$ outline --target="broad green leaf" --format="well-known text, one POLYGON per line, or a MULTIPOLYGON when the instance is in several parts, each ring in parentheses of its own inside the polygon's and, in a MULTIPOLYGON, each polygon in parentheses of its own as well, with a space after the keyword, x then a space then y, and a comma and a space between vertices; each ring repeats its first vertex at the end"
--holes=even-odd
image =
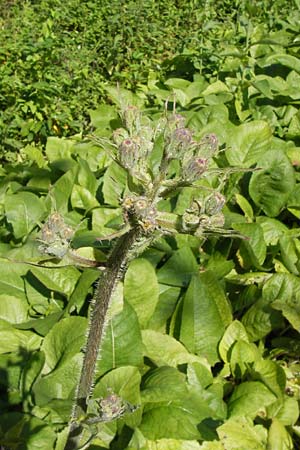
POLYGON ((291 274, 285 274, 274 274, 270 280, 265 285, 263 289, 263 297, 269 301, 274 309, 281 311, 284 316, 297 331, 300 329, 300 283, 299 278, 291 274))
POLYGON ((176 306, 177 301, 180 294, 180 288, 171 286, 164 285, 160 285, 159 299, 157 303, 153 314, 148 324, 149 328, 159 331, 164 332, 166 328, 166 322, 171 316, 176 306))
POLYGON ((265 243, 268 245, 275 245, 277 244, 280 237, 288 231, 288 229, 283 223, 276 219, 271 218, 264 216, 257 216, 256 221, 261 227, 263 231, 264 239, 265 243))
POLYGON ((143 403, 151 403, 172 402, 181 399, 185 399, 188 395, 188 389, 185 380, 185 376, 173 367, 164 366, 153 370, 147 377, 143 386, 143 389, 141 393, 143 403))
POLYGON ((267 430, 261 425, 253 425, 251 420, 242 415, 239 417, 231 418, 218 428, 217 431, 224 449, 229 450, 266 450, 267 434, 267 430))
POLYGON ((270 66, 276 64, 280 64, 294 70, 299 73, 300 71, 300 64, 299 59, 294 56, 287 54, 284 53, 280 54, 276 54, 276 53, 268 56, 264 59, 258 64, 262 67, 265 67, 270 66))
MULTIPOLYGON (((97 399, 104 398, 112 392, 116 394, 129 403, 134 406, 140 406, 141 402, 140 390, 141 376, 139 371, 136 367, 130 366, 124 366, 113 370, 104 375, 95 387, 92 398, 97 399)), ((136 412, 126 415, 124 418, 125 423, 133 428, 139 425, 141 418, 142 411, 138 408, 136 412)))
POLYGON ((243 377, 248 370, 249 364, 261 359, 261 355, 258 349, 254 343, 250 343, 246 341, 242 340, 238 340, 232 347, 230 358, 230 365, 232 374, 238 379, 243 377))
POLYGON ((290 434, 288 432, 282 423, 278 419, 274 418, 270 427, 268 435, 267 450, 292 450, 295 448, 290 434))
POLYGON ((227 328, 220 342, 219 347, 219 353, 221 357, 224 362, 229 362, 228 354, 232 346, 236 341, 241 340, 248 342, 248 336, 245 328, 242 323, 235 319, 227 328))
POLYGON ((181 364, 196 362, 201 362, 201 358, 188 352, 184 346, 174 338, 168 335, 149 329, 149 330, 142 330, 142 338, 145 349, 143 354, 150 359, 158 366, 162 366, 166 365, 174 367, 181 364))
POLYGON ((228 148, 226 151, 226 156, 230 164, 234 166, 245 167, 250 167, 258 162, 265 154, 271 145, 272 132, 267 123, 263 121, 253 121, 241 125, 233 129, 228 136, 228 148))
POLYGON ((99 128, 103 129, 106 128, 110 128, 110 123, 112 120, 116 120, 118 117, 115 106, 109 105, 101 104, 94 110, 90 110, 89 112, 91 120, 91 122, 94 128, 99 128))
POLYGON ((71 198, 71 203, 73 208, 77 208, 82 209, 86 211, 88 211, 99 206, 99 203, 93 194, 86 188, 82 186, 75 184, 72 191, 71 198))
POLYGON ((122 216, 122 212, 120 208, 111 208, 101 207, 93 210, 92 213, 92 227, 93 231, 97 232, 99 237, 104 237, 117 231, 115 228, 109 226, 109 222, 111 222, 117 219, 122 216))
POLYGON ((140 258, 131 262, 126 273, 124 283, 124 294, 125 298, 135 310, 141 327, 145 328, 154 312, 155 309, 158 302, 159 294, 159 287, 155 271, 151 263, 144 259, 140 258))
POLYGON ((44 352, 46 357, 45 365, 43 370, 43 374, 46 374, 54 370, 68 359, 77 353, 79 353, 84 344, 85 340, 87 325, 87 320, 83 317, 69 317, 60 321, 55 325, 52 328, 45 338, 41 348, 44 352))
POLYGON ((202 361, 195 361, 197 362, 188 363, 187 368, 187 375, 188 383, 192 386, 205 389, 206 388, 213 383, 213 376, 210 369, 210 366, 202 361))
POLYGON ((81 307, 86 299, 88 294, 92 291, 92 286, 95 281, 99 278, 99 272, 100 271, 96 270, 87 269, 82 272, 80 277, 76 285, 74 290, 71 295, 68 303, 67 310, 72 313, 73 308, 77 308, 77 312, 81 307))
POLYGON ((288 199, 295 186, 294 170, 287 156, 282 151, 274 150, 270 150, 265 153, 262 158, 258 161, 258 165, 262 170, 253 173, 250 181, 249 190, 250 195, 253 200, 263 211, 267 215, 271 217, 275 217, 286 207, 288 199))
POLYGON ((103 191, 104 199, 105 203, 115 206, 119 206, 121 195, 125 188, 127 178, 127 174, 125 170, 116 163, 112 162, 106 171, 103 178, 103 191))
POLYGON ((252 221, 254 216, 252 207, 251 205, 245 197, 240 194, 236 193, 238 194, 235 194, 236 201, 239 206, 245 215, 246 218, 250 221, 252 221))
POLYGON ((186 441, 175 439, 158 439, 160 440, 150 441, 152 440, 147 440, 145 449, 148 450, 201 450, 200 444, 197 441, 193 440, 186 440, 186 441))
POLYGON ((158 281, 161 283, 174 286, 187 286, 191 278, 194 274, 198 272, 198 265, 194 255, 192 251, 189 247, 183 247, 175 252, 167 261, 157 272, 158 281))
POLYGON ((46 147, 46 155, 50 162, 53 162, 57 160, 67 159, 71 159, 72 148, 75 142, 70 139, 63 139, 56 137, 48 137, 46 147))
POLYGON ((42 338, 36 334, 30 331, 22 331, 15 328, 10 324, 4 320, 0 319, 0 340, 1 344, 0 349, 0 353, 2 354, 10 352, 18 352, 24 350, 29 351, 33 351, 38 349, 40 345, 42 338))
POLYGON ((19 239, 29 234, 41 219, 42 220, 46 213, 45 205, 42 199, 29 192, 19 192, 12 195, 6 195, 4 204, 7 221, 12 225, 14 234, 17 239, 19 239))
POLYGON ((260 359, 255 362, 251 369, 252 379, 263 382, 270 390, 272 392, 276 395, 278 399, 283 399, 284 392, 286 384, 286 378, 285 373, 283 369, 280 365, 273 361, 260 359))
POLYGON ((228 407, 229 417, 248 416, 254 419, 259 413, 264 413, 266 407, 277 400, 276 396, 262 383, 258 381, 246 381, 237 386, 234 390, 230 398, 228 403, 228 407))
POLYGON ((200 435, 197 429, 198 418, 195 417, 185 410, 180 406, 170 404, 169 406, 163 406, 152 409, 150 411, 144 412, 142 423, 139 428, 148 439, 153 440, 168 438, 188 440, 199 439, 200 435))
POLYGON ((224 450, 224 447, 222 443, 218 441, 206 441, 200 446, 200 450, 224 450))
POLYGON ((0 415, 0 440, 3 445, 16 450, 21 450, 26 443, 26 450, 39 450, 49 448, 54 448, 56 437, 54 430, 46 424, 44 420, 39 419, 28 414, 22 414, 17 412, 13 412, 0 415))
POLYGON ((298 265, 299 261, 299 254, 297 251, 295 239, 292 237, 283 235, 279 238, 280 252, 282 261, 285 266, 289 271, 295 275, 299 275, 298 265))
POLYGON ((232 319, 229 303, 221 286, 211 271, 207 271, 193 277, 190 284, 184 299, 182 314, 182 320, 180 332, 180 339, 190 352, 205 356, 212 365, 219 360, 218 351, 218 344, 226 328, 232 319))
POLYGON ((299 418, 299 408, 297 399, 285 396, 285 397, 270 405, 267 409, 267 413, 268 417, 273 418, 277 418, 283 425, 288 426, 294 426, 299 418))
POLYGON ((16 323, 14 324, 25 322, 28 316, 28 308, 29 306, 25 300, 20 298, 4 294, 0 295, 0 318, 5 320, 11 323, 16 323))
POLYGON ((33 274, 47 289, 62 293, 69 297, 72 293, 74 289, 76 284, 80 277, 80 272, 76 268, 71 266, 59 268, 54 267, 53 268, 37 267, 32 267, 30 270, 33 274))
POLYGON ((54 399, 66 399, 73 398, 74 391, 76 384, 78 381, 82 363, 82 354, 77 354, 68 359, 55 370, 48 374, 43 376, 36 381, 33 386, 33 392, 36 405, 41 406, 45 406, 50 401, 54 399))
POLYGON ((29 266, 25 264, 11 262, 4 259, 0 259, 0 270, 1 274, 0 283, 0 293, 10 295, 18 298, 26 300, 26 294, 24 290, 24 280, 23 278, 29 270, 29 266))
POLYGON ((132 365, 133 366, 139 366, 143 363, 142 348, 142 342, 140 329, 136 312, 128 302, 124 302, 124 306, 122 311, 113 316, 113 318, 108 322, 103 340, 99 361, 97 363, 97 375, 103 374, 109 370, 122 366, 132 365))
POLYGON ((271 300, 267 300, 264 296, 254 303, 242 317, 242 322, 244 326, 251 341, 257 341, 265 336, 273 330, 273 331, 283 326, 283 322, 281 314, 273 309, 271 302, 271 300))
POLYGON ((54 209, 62 214, 68 212, 69 199, 71 195, 77 174, 78 169, 76 165, 75 167, 68 171, 58 179, 54 185, 51 191, 52 197, 54 201, 54 209))
POLYGON ((260 269, 265 260, 266 256, 266 246, 263 235, 263 231, 260 225, 256 223, 235 223, 232 227, 240 232, 240 233, 248 238, 248 240, 242 241, 240 246, 239 253, 242 260, 241 263, 244 268, 249 269, 251 268, 251 262, 256 268, 260 269))

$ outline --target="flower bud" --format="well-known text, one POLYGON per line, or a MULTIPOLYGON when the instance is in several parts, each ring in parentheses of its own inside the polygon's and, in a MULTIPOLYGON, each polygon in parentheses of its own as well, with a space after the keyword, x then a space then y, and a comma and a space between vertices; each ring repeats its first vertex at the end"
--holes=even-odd
POLYGON ((115 130, 114 131, 112 137, 113 142, 117 145, 120 146, 123 141, 128 138, 129 138, 128 132, 123 128, 119 128, 115 130))
POLYGON ((139 109, 135 106, 131 105, 128 105, 123 112, 123 118, 124 124, 127 130, 131 133, 132 133, 139 127, 140 117, 140 113, 139 109))
POLYGON ((191 182, 195 181, 207 170, 208 166, 208 160, 205 158, 194 158, 190 160, 187 163, 183 168, 183 176, 184 180, 191 182))
POLYGON ((225 204, 226 200, 226 199, 223 195, 218 192, 215 192, 207 198, 205 204, 205 212, 210 215, 215 215, 219 213, 222 209, 225 204))
POLYGON ((185 119, 182 115, 173 113, 175 114, 172 114, 167 118, 168 124, 171 129, 182 128, 184 127, 185 123, 185 119))
POLYGON ((138 157, 138 146, 136 142, 132 139, 128 138, 124 140, 123 140, 119 147, 119 158, 120 162, 125 168, 132 169, 135 165, 137 161, 138 157))
POLYGON ((210 226, 216 228, 223 228, 225 223, 225 218, 223 214, 222 213, 218 213, 220 214, 215 215, 210 218, 210 226))
POLYGON ((211 134, 205 135, 198 144, 198 152, 197 150, 198 156, 206 158, 211 158, 216 152, 218 148, 218 140, 216 135, 212 133, 211 134))

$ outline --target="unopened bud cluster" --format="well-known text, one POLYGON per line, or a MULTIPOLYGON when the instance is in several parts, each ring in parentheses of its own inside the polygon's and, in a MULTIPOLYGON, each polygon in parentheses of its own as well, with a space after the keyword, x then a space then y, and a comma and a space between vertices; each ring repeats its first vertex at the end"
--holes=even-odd
POLYGON ((41 230, 41 236, 39 249, 42 253, 59 258, 62 258, 67 252, 69 248, 71 240, 74 234, 74 230, 72 228, 65 224, 63 217, 58 213, 54 211, 48 218, 41 230))

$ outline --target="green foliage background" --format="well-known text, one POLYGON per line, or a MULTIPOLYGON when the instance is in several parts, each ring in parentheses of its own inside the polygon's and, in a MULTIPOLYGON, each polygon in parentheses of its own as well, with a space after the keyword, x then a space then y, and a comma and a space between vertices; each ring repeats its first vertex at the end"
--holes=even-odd
MULTIPOLYGON (((73 228, 72 252, 104 262, 111 243, 94 239, 114 232, 120 215, 119 197, 124 187, 124 173, 89 136, 105 139, 120 125, 117 113, 120 100, 140 106, 154 122, 168 99, 170 110, 175 96, 177 108, 198 137, 214 131, 224 151, 214 161, 215 166, 261 170, 245 173, 233 173, 226 184, 225 225, 248 237, 246 241, 223 237, 206 239, 177 235, 159 241, 130 265, 124 279, 116 291, 98 368, 94 397, 107 397, 110 389, 130 403, 142 406, 133 413, 97 426, 98 436, 89 448, 164 450, 285 449, 299 448, 300 350, 299 220, 300 216, 300 123, 299 2, 195 1, 84 2, 75 0, 51 2, 43 1, 2 1, 0 24, 0 97, 1 101, 0 124, 2 165, 0 191, 0 263, 1 269, 0 292, 1 389, 0 444, 10 449, 63 448, 87 324, 88 306, 98 274, 96 269, 76 267, 69 259, 51 260, 39 251, 42 224, 58 210, 66 225, 73 228)), ((185 188, 174 201, 164 204, 164 209, 181 214, 189 207, 192 192, 185 188)), ((213 176, 203 182, 214 186, 213 176)))

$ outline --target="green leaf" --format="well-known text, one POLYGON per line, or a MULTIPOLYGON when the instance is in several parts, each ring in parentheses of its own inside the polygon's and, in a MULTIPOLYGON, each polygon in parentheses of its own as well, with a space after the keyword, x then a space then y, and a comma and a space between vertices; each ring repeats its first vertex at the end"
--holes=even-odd
POLYGON ((80 317, 68 317, 55 324, 45 338, 41 348, 44 352, 46 357, 45 365, 43 370, 43 374, 46 374, 54 370, 68 359, 77 353, 79 353, 85 341, 87 322, 86 318, 80 317))
POLYGON ((66 399, 73 398, 75 386, 78 381, 82 363, 82 354, 77 354, 70 358, 66 359, 64 363, 59 365, 57 369, 48 374, 43 376, 36 381, 33 386, 33 392, 36 405, 41 406, 45 406, 50 401, 54 399, 66 399))
POLYGON ((233 228, 239 231, 243 235, 249 238, 241 243, 239 252, 242 259, 242 265, 247 269, 251 268, 251 262, 256 268, 260 269, 265 260, 266 256, 266 252, 267 248, 264 240, 263 231, 260 225, 256 223, 233 223, 233 228))
POLYGON ((265 154, 271 145, 272 132, 268 124, 263 121, 252 121, 236 127, 230 132, 227 143, 229 148, 226 151, 226 156, 230 164, 234 166, 245 167, 250 167, 258 162, 265 154))
POLYGON ((263 216, 259 216, 256 218, 256 222, 261 226, 263 230, 264 240, 267 246, 268 245, 275 245, 277 244, 280 237, 288 231, 288 229, 283 223, 278 220, 271 218, 270 218, 263 216))
POLYGON ((241 378, 245 375, 249 368, 249 364, 261 359, 261 355, 258 349, 254 343, 246 342, 242 340, 239 340, 233 345, 230 357, 230 364, 231 370, 236 379, 241 378))
POLYGON ((186 294, 183 303, 182 320, 180 332, 180 339, 190 352, 205 356, 212 365, 219 360, 218 351, 218 344, 226 328, 232 319, 230 307, 223 290, 212 272, 208 271, 193 277, 186 294))
POLYGON ((69 297, 72 293, 76 284, 80 277, 80 273, 75 267, 70 266, 66 267, 59 268, 53 267, 54 268, 37 267, 32 267, 31 271, 36 278, 50 290, 62 293, 69 297))
POLYGON ((95 128, 99 128, 103 129, 106 128, 110 128, 110 123, 112 120, 116 120, 118 117, 115 106, 102 104, 104 105, 98 105, 97 109, 88 111, 90 115, 92 126, 95 128))
POLYGON ((291 436, 282 424, 278 419, 274 418, 271 425, 269 430, 268 437, 267 449, 274 450, 293 450, 294 448, 293 442, 291 436))
POLYGON ((160 285, 159 299, 156 306, 155 310, 148 324, 149 328, 159 331, 164 332, 166 328, 166 321, 170 318, 172 314, 175 309, 178 298, 180 294, 180 288, 171 286, 164 285, 160 285))
POLYGON ((270 280, 265 285, 263 289, 263 295, 271 304, 272 308, 281 311, 284 316, 298 332, 300 328, 300 282, 299 278, 291 274, 285 274, 274 274, 270 280))
POLYGON ((262 158, 258 162, 258 166, 263 169, 254 173, 253 173, 250 181, 249 190, 250 195, 253 200, 263 211, 267 215, 271 217, 275 217, 286 207, 288 199, 295 186, 294 170, 288 158, 283 152, 276 150, 270 150, 264 154, 262 158))
POLYGON ((125 188, 127 177, 127 172, 115 162, 112 162, 106 171, 103 178, 103 191, 104 199, 105 203, 115 206, 119 206, 121 195, 125 188))
POLYGON ((285 53, 279 54, 274 53, 268 56, 259 64, 261 67, 265 67, 270 66, 276 64, 280 64, 296 71, 296 72, 300 72, 300 63, 298 58, 294 56, 285 53))
POLYGON ((173 405, 158 407, 144 413, 142 423, 139 428, 146 437, 151 440, 164 439, 162 438, 175 439, 191 440, 200 438, 200 434, 197 429, 197 424, 199 420, 180 406, 173 405))
POLYGON ((122 212, 120 208, 111 208, 101 207, 93 210, 92 215, 92 227, 93 231, 97 232, 99 237, 105 236, 116 232, 115 228, 109 226, 109 222, 111 222, 117 219, 122 216, 122 212))
POLYGON ((56 137, 48 137, 46 147, 46 154, 49 161, 52 162, 58 160, 67 159, 71 159, 71 154, 74 143, 75 142, 70 139, 63 139, 56 137))
POLYGON ((152 371, 147 377, 141 394, 142 396, 143 403, 151 403, 170 402, 186 398, 188 394, 188 389, 185 380, 185 376, 176 369, 168 366, 163 366, 152 371))
POLYGON ((27 450, 39 450, 49 448, 54 448, 56 436, 55 432, 42 420, 30 415, 15 412, 13 413, 2 414, 0 417, 0 430, 4 430, 4 433, 0 431, 1 444, 8 446, 16 450, 20 450, 26 447, 27 450))
POLYGON ((24 282, 23 278, 28 271, 28 265, 24 264, 11 262, 4 259, 0 259, 0 269, 1 273, 0 284, 0 292, 4 294, 10 295, 18 298, 26 300, 26 294, 24 291, 24 282))
POLYGON ((19 192, 12 195, 6 195, 4 203, 6 217, 8 222, 12 225, 15 237, 19 239, 29 234, 41 219, 45 216, 46 210, 45 205, 41 198, 29 192, 19 192))
POLYGON ((168 335, 152 330, 142 330, 142 338, 145 349, 143 354, 150 359, 158 366, 168 365, 169 366, 175 367, 180 364, 196 362, 203 362, 200 357, 197 356, 188 352, 184 346, 174 338, 168 335))
POLYGON ((252 221, 254 216, 252 207, 251 205, 245 197, 240 194, 236 193, 238 194, 235 194, 236 201, 239 206, 243 212, 245 216, 248 220, 252 221))
POLYGON ((131 262, 126 273, 124 283, 124 297, 130 304, 134 308, 139 320, 140 326, 144 329, 153 314, 159 298, 159 288, 155 270, 151 264, 151 263, 144 259, 140 258, 131 262))
POLYGON ((18 323, 25 322, 28 316, 28 308, 29 306, 25 300, 17 297, 9 296, 11 295, 2 294, 0 297, 0 318, 5 320, 11 323, 18 323))
POLYGON ((122 366, 132 365, 133 366, 140 366, 143 362, 141 333, 136 312, 128 302, 124 302, 124 306, 122 311, 113 316, 113 318, 108 322, 101 349, 100 358, 97 364, 97 375, 103 374, 109 370, 122 366))
POLYGON ((189 247, 183 247, 175 252, 167 262, 159 269, 157 273, 158 281, 161 283, 174 286, 187 286, 192 276, 193 275, 198 272, 198 265, 194 255, 192 251, 189 247))
POLYGON ((248 416, 254 419, 259 413, 264 413, 264 409, 269 405, 277 400, 276 396, 262 383, 258 381, 251 381, 247 382, 244 382, 236 387, 228 402, 228 407, 229 417, 248 416))
POLYGON ((99 206, 99 203, 95 197, 95 195, 90 192, 87 188, 75 184, 72 191, 71 198, 71 203, 73 208, 76 208, 83 209, 86 211, 88 211, 99 206))
POLYGON ((67 213, 68 211, 69 198, 70 198, 75 180, 77 175, 78 167, 74 166, 71 170, 69 170, 57 180, 51 192, 53 197, 55 208, 58 211, 62 214, 67 213))
POLYGON ((4 320, 0 319, 0 342, 1 340, 0 353, 2 354, 10 352, 17 352, 21 350, 33 351, 38 349, 42 340, 40 336, 30 331, 23 331, 16 329, 10 324, 4 320))
POLYGON ((273 330, 273 331, 283 326, 283 322, 280 314, 271 307, 270 303, 263 298, 261 298, 245 313, 242 319, 242 322, 245 327, 249 337, 251 341, 257 341, 265 336, 273 330))
POLYGON ((299 418, 299 409, 298 402, 296 398, 291 398, 286 396, 282 399, 281 399, 267 407, 267 414, 269 418, 277 418, 283 425, 287 426, 291 426, 295 425, 299 418))
POLYGON ((276 395, 278 399, 283 399, 284 392, 286 384, 286 376, 283 368, 274 361, 266 360, 261 359, 256 361, 252 367, 251 370, 252 379, 263 382, 270 390, 272 392, 276 395))
POLYGON ((220 342, 219 347, 219 353, 221 357, 224 362, 229 362, 229 353, 232 346, 236 341, 241 340, 248 342, 248 336, 245 328, 242 323, 235 319, 227 328, 220 342))
POLYGON ((265 428, 261 425, 256 425, 254 426, 251 420, 241 415, 240 417, 236 417, 228 420, 222 425, 218 427, 217 432, 224 447, 221 448, 228 450, 266 450, 267 432, 265 428))

